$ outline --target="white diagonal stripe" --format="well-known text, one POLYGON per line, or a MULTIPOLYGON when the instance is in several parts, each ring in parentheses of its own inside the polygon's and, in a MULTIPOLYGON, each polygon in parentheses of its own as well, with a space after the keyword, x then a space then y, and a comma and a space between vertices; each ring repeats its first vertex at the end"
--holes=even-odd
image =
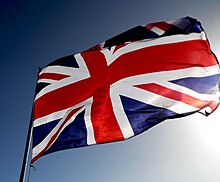
POLYGON ((158 84, 165 87, 169 88, 169 89, 184 93, 185 94, 189 95, 200 100, 207 101, 214 101, 218 102, 219 98, 219 96, 217 95, 212 94, 214 93, 210 94, 202 94, 188 88, 183 86, 179 85, 169 82, 159 82, 156 84, 158 84))
MULTIPOLYGON (((76 82, 87 78, 91 76, 90 75, 86 65, 81 55, 82 54, 76 54, 75 56, 77 63, 79 63, 80 68, 79 68, 75 71, 74 69, 71 75, 71 77, 66 78, 59 81, 57 81, 41 90, 36 96, 35 99, 36 100, 45 94, 52 91, 57 89, 68 85, 76 82)), ((64 69, 65 71, 65 68, 64 69)))
POLYGON ((50 84, 57 82, 57 80, 47 79, 40 79, 36 82, 39 83, 52 83, 50 84))
POLYGON ((45 149, 46 146, 48 148, 45 150, 49 150, 48 149, 56 140, 60 134, 66 127, 67 126, 72 122, 79 113, 83 111, 84 107, 79 110, 67 121, 59 132, 57 136, 56 137, 53 142, 51 142, 50 146, 47 146, 48 142, 51 140, 54 135, 59 129, 61 126, 65 121, 69 113, 73 110, 75 110, 71 108, 70 110, 69 108, 69 110, 62 119, 53 129, 44 139, 43 141, 33 148, 32 158, 36 157, 41 151, 45 149))
POLYGON ((179 114, 196 111, 199 109, 197 108, 192 106, 184 103, 183 102, 174 100, 157 94, 141 89, 135 87, 127 86, 121 86, 117 85, 117 90, 120 95, 128 97, 144 103, 152 105, 158 107, 165 108, 179 114))
POLYGON ((62 110, 61 111, 55 112, 46 116, 39 118, 35 120, 34 119, 33 126, 36 127, 37 127, 43 124, 49 123, 49 122, 57 120, 61 118, 65 115, 66 111, 70 108, 62 110))
POLYGON ((57 66, 50 66, 43 68, 41 72, 38 74, 41 75, 47 73, 54 73, 66 75, 72 75, 73 73, 74 72, 78 70, 80 68, 68 67, 61 66, 55 65, 57 66))
POLYGON ((157 27, 154 27, 150 30, 152 31, 159 35, 162 35, 165 31, 157 27))

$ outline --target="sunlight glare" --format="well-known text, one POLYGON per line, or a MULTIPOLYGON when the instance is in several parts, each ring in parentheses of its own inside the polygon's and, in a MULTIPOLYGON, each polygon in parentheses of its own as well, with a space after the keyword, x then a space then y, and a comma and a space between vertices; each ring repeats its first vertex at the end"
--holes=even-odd
POLYGON ((201 139, 204 143, 204 145, 208 147, 212 152, 217 154, 217 152, 219 156, 220 148, 220 112, 220 108, 213 113, 209 116, 208 117, 200 116, 197 115, 198 122, 196 122, 196 128, 198 129, 197 131, 201 138, 201 139))

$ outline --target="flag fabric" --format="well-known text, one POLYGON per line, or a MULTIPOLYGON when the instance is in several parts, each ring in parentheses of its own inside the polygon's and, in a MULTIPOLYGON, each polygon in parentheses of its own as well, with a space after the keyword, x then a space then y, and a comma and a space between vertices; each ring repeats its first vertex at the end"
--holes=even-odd
POLYGON ((155 125, 167 119, 181 117, 192 114, 196 112, 200 112, 206 115, 211 113, 217 108, 219 101, 219 65, 215 56, 210 49, 210 46, 205 33, 199 21, 198 20, 188 17, 172 21, 152 23, 146 25, 138 26, 105 41, 81 53, 72 55, 56 60, 49 64, 39 72, 34 105, 33 124, 33 140, 32 163, 42 156, 54 152, 61 150, 80 147, 109 142, 124 140, 139 134, 145 131, 155 125))

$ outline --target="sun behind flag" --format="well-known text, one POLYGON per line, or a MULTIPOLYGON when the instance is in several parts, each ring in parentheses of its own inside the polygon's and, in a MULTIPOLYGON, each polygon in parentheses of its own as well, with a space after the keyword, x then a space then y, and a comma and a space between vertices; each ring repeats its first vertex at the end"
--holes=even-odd
POLYGON ((134 136, 143 132, 166 119, 182 117, 197 112, 201 112, 207 115, 214 111, 217 107, 219 103, 219 77, 220 69, 216 58, 210 49, 210 46, 200 22, 195 19, 188 17, 173 21, 153 23, 142 26, 138 26, 114 37, 81 53, 68 56, 57 60, 49 64, 39 72, 34 105, 33 126, 33 146, 32 163, 42 156, 54 152, 61 150, 109 142, 124 140, 134 136))

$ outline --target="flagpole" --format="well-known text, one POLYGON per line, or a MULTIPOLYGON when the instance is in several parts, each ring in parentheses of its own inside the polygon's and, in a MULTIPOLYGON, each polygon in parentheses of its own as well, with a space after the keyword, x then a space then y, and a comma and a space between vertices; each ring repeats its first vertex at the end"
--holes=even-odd
POLYGON ((28 159, 30 148, 31 141, 33 128, 33 107, 32 110, 30 119, 28 131, 27 136, 25 149, 24 153, 22 166, 20 175, 20 179, 19 182, 25 182, 26 171, 27 167, 28 159))
MULTIPOLYGON (((20 176, 19 182, 25 182, 26 171, 27 167, 28 159, 30 150, 30 146, 32 137, 33 129, 33 123, 34 107, 34 101, 33 99, 33 104, 31 113, 31 117, 30 118, 28 131, 27 136, 25 149, 24 153, 22 166, 20 176)), ((40 68, 38 68, 38 72, 37 77, 36 84, 37 86, 37 82, 39 74, 42 69, 40 68)), ((34 95, 36 95, 36 89, 37 89, 36 87, 34 95)))

